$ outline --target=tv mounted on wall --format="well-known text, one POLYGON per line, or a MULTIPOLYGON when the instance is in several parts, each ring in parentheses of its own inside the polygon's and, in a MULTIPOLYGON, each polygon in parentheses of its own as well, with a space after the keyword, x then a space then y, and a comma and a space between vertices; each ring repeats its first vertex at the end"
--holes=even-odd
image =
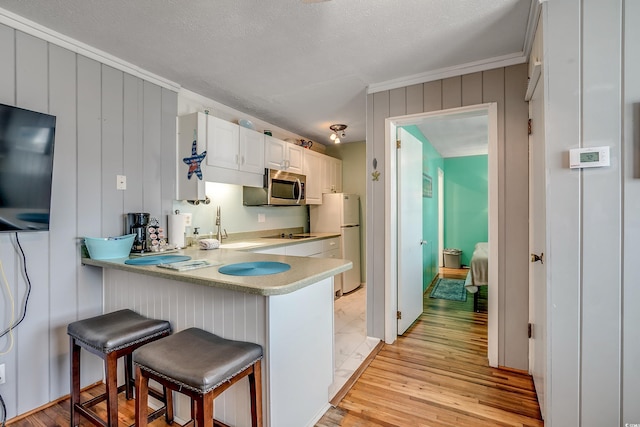
POLYGON ((7 105, 0 104, 0 232, 33 231, 45 231, 49 229, 51 193, 56 117, 46 114, 7 105))

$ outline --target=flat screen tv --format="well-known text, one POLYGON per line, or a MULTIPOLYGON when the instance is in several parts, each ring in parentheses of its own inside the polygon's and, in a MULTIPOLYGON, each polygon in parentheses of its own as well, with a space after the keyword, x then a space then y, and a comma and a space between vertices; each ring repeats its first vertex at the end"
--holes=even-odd
POLYGON ((53 159, 56 120, 55 116, 6 105, 0 103, 0 232, 33 231, 44 231, 49 230, 53 159))

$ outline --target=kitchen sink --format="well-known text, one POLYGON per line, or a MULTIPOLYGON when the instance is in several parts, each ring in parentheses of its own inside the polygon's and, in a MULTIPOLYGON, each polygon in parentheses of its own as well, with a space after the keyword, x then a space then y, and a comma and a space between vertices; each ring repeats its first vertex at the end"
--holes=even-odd
POLYGON ((316 236, 308 235, 288 234, 282 233, 280 234, 268 236, 263 236, 263 238, 284 239, 301 239, 312 238, 316 236))

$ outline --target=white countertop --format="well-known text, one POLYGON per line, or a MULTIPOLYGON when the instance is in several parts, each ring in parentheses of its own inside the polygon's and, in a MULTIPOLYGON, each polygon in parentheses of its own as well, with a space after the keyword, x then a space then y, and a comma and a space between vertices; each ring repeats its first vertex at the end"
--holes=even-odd
POLYGON ((324 239, 339 236, 335 233, 311 233, 312 237, 301 239, 258 238, 232 242, 224 242, 220 249, 208 250, 201 250, 196 247, 187 248, 171 254, 187 255, 194 259, 205 259, 217 265, 210 267, 181 272, 169 270, 152 265, 148 266, 129 265, 124 263, 128 258, 105 260, 96 260, 82 257, 82 264, 115 269, 207 286, 227 289, 266 296, 287 294, 352 268, 351 261, 342 259, 303 257, 252 253, 246 251, 258 248, 270 248, 324 239), (257 276, 235 276, 219 273, 218 268, 223 265, 244 262, 254 262, 257 261, 274 261, 286 263, 291 266, 290 270, 281 273, 257 276), (236 249, 224 248, 228 244, 235 245, 236 249), (238 249, 240 245, 244 250, 238 249))

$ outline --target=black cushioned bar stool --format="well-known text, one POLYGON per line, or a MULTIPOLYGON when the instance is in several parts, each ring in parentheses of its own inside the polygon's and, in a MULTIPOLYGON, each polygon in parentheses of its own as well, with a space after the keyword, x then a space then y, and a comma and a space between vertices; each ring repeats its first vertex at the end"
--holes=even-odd
MULTIPOLYGON (((153 379, 167 388, 183 393, 191 398, 191 417, 197 427, 213 427, 214 399, 220 394, 242 378, 248 375, 251 404, 252 427, 262 427, 261 361, 263 353, 261 346, 253 343, 229 340, 196 328, 191 328, 179 332, 138 349, 134 352, 133 356, 136 372, 136 388, 138 392, 136 403, 136 427, 143 427, 147 425, 147 406, 146 402, 149 379, 153 379)), ((225 424, 215 421, 216 426, 225 424)))
MULTIPOLYGON (((125 309, 74 322, 68 325, 67 332, 70 337, 71 363, 71 427, 78 426, 81 414, 96 425, 106 427, 118 426, 118 393, 124 390, 128 400, 133 398, 132 354, 135 349, 171 334, 171 327, 169 321, 149 319, 131 310, 125 309), (82 348, 102 358, 105 364, 105 373, 106 393, 85 402, 80 402, 80 353, 82 348), (117 359, 125 356, 125 385, 117 386, 117 359), (103 420, 90 407, 106 399, 107 413, 107 421, 103 420)), ((150 393, 166 405, 151 415, 154 419, 164 413, 168 423, 173 422, 173 409, 171 393, 161 393, 154 390, 150 393)))

